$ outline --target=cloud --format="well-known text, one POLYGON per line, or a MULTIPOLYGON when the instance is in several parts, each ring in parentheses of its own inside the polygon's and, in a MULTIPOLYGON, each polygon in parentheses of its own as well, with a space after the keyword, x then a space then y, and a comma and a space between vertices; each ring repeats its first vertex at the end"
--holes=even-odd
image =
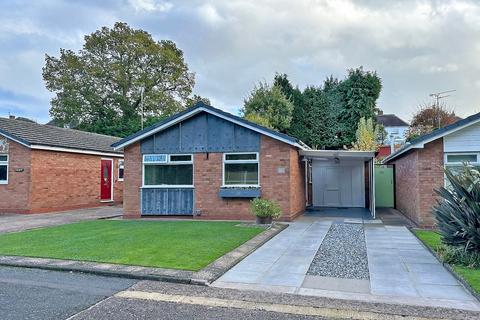
POLYGON ((41 75, 44 53, 58 55, 59 48, 80 49, 85 35, 103 26, 112 26, 115 21, 123 21, 149 32, 157 39, 172 39, 183 50, 190 69, 196 73, 196 93, 206 96, 218 107, 235 113, 243 104, 243 100, 258 81, 270 81, 276 72, 288 73, 292 82, 303 88, 308 85, 319 85, 330 73, 342 79, 348 68, 363 65, 365 69, 376 70, 384 83, 379 105, 386 112, 398 114, 407 120, 419 104, 429 99, 428 93, 452 89, 458 90, 446 101, 463 117, 478 109, 480 95, 478 88, 480 69, 480 3, 475 1, 419 0, 398 1, 298 0, 293 6, 291 0, 238 0, 220 1, 181 0, 173 2, 146 0, 93 1, 89 0, 74 2, 45 0, 41 2, 3 2, 0 6, 0 88, 23 95, 38 97, 44 104, 30 110, 34 114, 39 107, 44 117, 48 117, 48 102, 51 94, 45 90, 41 75))

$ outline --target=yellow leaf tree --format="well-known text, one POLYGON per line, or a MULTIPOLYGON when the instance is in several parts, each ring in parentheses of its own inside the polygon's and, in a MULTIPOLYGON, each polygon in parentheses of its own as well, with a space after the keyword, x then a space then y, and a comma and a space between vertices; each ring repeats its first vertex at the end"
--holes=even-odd
POLYGON ((353 144, 353 150, 364 151, 375 151, 378 149, 377 138, 377 128, 373 122, 371 118, 366 119, 363 117, 359 120, 358 127, 356 133, 356 140, 353 144))

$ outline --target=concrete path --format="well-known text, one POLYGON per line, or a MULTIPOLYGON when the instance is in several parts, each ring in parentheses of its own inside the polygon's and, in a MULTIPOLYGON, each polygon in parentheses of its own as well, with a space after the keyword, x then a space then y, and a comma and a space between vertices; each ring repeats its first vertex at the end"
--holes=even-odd
MULTIPOLYGON (((290 293, 362 301, 453 308, 480 311, 480 304, 435 258, 405 226, 386 226, 381 223, 364 223, 370 280, 346 279, 307 275, 307 271, 319 247, 332 223, 342 223, 339 219, 305 216, 292 223, 286 229, 214 282, 213 286, 233 289, 260 290, 281 293, 290 293)), ((353 219, 344 219, 344 223, 353 219)))
POLYGON ((36 228, 52 226, 65 224, 87 220, 92 220, 113 217, 121 215, 123 211, 122 206, 105 206, 101 207, 67 211, 50 213, 28 214, 6 214, 0 215, 0 233, 15 232, 36 228))

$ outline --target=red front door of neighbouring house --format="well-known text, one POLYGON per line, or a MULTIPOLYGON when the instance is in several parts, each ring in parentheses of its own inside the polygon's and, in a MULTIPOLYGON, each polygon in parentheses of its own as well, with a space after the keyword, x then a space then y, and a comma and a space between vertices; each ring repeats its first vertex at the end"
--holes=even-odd
POLYGON ((112 200, 112 160, 108 160, 102 159, 101 162, 101 193, 101 201, 108 201, 112 200))

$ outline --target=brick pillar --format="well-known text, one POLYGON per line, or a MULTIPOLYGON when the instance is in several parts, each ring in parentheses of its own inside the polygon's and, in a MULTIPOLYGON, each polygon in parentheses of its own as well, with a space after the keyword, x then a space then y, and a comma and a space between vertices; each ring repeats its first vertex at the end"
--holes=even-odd
POLYGON ((124 151, 125 168, 124 175, 124 191, 123 200, 124 218, 140 218, 141 214, 140 209, 140 188, 142 184, 142 156, 140 150, 140 143, 136 143, 126 147, 124 151))

